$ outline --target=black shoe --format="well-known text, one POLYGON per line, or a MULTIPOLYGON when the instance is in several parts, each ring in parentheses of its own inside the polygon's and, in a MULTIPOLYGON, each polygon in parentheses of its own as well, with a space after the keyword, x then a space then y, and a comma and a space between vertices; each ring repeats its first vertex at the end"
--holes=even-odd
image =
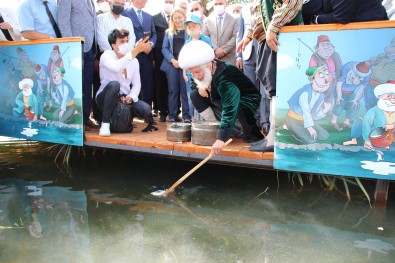
POLYGON ((263 139, 261 138, 259 138, 254 135, 244 135, 242 136, 243 142, 248 143, 258 142, 259 141, 263 139))
POLYGON ((165 115, 161 115, 159 119, 159 122, 166 122, 166 116, 165 115))
POLYGON ((183 121, 179 118, 173 118, 169 119, 169 122, 181 122, 183 121))
POLYGON ((256 143, 249 148, 251 150, 249 151, 258 152, 274 152, 274 145, 270 146, 267 146, 267 140, 263 139, 264 140, 261 140, 256 143))
POLYGON ((152 112, 152 117, 157 117, 158 116, 158 112, 159 111, 155 110, 153 111, 152 112))

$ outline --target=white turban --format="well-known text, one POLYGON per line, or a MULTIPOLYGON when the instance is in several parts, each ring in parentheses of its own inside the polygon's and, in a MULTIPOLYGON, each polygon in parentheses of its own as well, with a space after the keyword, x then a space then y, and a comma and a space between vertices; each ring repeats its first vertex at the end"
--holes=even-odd
POLYGON ((19 87, 22 91, 23 87, 27 84, 31 86, 29 87, 33 87, 33 81, 31 79, 27 78, 23 79, 19 82, 19 87))
POLYGON ((381 84, 375 87, 374 89, 374 93, 376 97, 377 97, 384 94, 388 94, 390 93, 395 94, 395 84, 387 83, 383 84, 381 84))
POLYGON ((204 65, 214 60, 215 57, 213 49, 206 43, 200 40, 192 40, 192 41, 184 45, 180 52, 178 59, 179 65, 181 69, 186 69, 198 66, 204 65))

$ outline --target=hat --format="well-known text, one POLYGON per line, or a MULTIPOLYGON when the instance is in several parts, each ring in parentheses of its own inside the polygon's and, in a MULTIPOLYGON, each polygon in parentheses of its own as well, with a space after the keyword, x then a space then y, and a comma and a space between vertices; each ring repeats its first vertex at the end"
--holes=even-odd
POLYGON ((42 67, 38 64, 36 64, 35 67, 35 72, 40 72, 41 68, 42 67))
POLYGON ((58 68, 62 76, 65 74, 65 71, 64 67, 55 67, 58 68))
POLYGON ((199 17, 195 15, 190 15, 186 21, 183 23, 186 25, 189 23, 187 22, 192 22, 197 24, 202 25, 202 23, 199 17))
POLYGON ((22 91, 23 88, 26 84, 31 86, 32 88, 33 86, 33 80, 32 80, 28 78, 24 78, 26 79, 22 79, 19 83, 19 87, 22 91))
POLYGON ((326 35, 320 35, 319 37, 318 35, 317 41, 317 45, 318 45, 322 42, 330 42, 329 37, 326 35))
POLYGON ((198 66, 204 65, 214 60, 215 57, 213 49, 206 43, 200 40, 192 40, 192 41, 184 45, 180 52, 178 60, 180 68, 186 69, 198 66))
POLYGON ((306 75, 309 76, 309 77, 314 75, 315 73, 320 67, 311 67, 306 70, 306 75))
POLYGON ((384 94, 391 93, 395 93, 395 81, 392 81, 392 83, 388 83, 382 84, 379 85, 374 88, 374 93, 376 97, 377 97, 384 94))
POLYGON ((54 45, 53 50, 55 50, 59 51, 59 46, 58 45, 54 45))
POLYGON ((359 76, 363 78, 369 76, 371 73, 370 65, 364 61, 365 62, 362 62, 358 63, 353 66, 353 71, 359 76))

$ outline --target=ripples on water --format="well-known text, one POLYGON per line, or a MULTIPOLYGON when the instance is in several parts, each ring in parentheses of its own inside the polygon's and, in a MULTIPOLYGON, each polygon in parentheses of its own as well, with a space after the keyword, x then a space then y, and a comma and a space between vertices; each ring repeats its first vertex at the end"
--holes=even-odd
MULTIPOLYGON (((74 153, 71 168, 67 170, 53 163, 54 156, 50 157, 44 149, 48 144, 32 143, 16 141, 0 144, 0 262, 194 262, 233 262, 237 263, 258 262, 395 262, 394 204, 392 200, 394 195, 391 191, 386 212, 372 211, 359 188, 352 189, 353 202, 348 203, 343 195, 336 191, 330 193, 324 190, 315 177, 312 186, 306 182, 305 188, 301 191, 298 182, 289 181, 286 173, 277 173, 270 171, 239 168, 207 164, 190 177, 167 198, 158 198, 149 194, 154 191, 168 188, 197 163, 122 153, 87 149, 86 156, 74 153)), ((372 197, 374 181, 363 181, 372 197)))

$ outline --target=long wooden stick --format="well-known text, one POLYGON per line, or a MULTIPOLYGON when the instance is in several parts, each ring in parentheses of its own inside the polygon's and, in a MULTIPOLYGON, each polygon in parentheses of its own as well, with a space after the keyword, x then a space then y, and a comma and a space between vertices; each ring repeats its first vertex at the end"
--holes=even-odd
MULTIPOLYGON (((173 192, 176 187, 180 184, 192 174, 204 164, 210 159, 213 155, 210 153, 206 158, 199 163, 187 173, 182 177, 168 189, 161 195, 168 195, 168 194, 173 192)), ((224 145, 224 147, 228 145, 232 140, 233 139, 229 139, 224 145)))

